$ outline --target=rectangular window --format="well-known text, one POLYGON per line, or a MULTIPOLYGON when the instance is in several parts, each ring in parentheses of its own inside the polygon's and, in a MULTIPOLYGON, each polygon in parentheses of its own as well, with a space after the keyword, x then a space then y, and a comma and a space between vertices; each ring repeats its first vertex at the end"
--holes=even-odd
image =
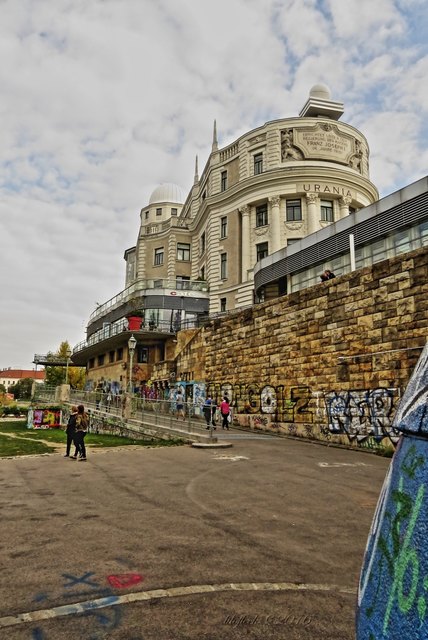
POLYGON ((123 348, 121 347, 117 349, 117 351, 116 360, 119 361, 123 360, 123 348))
POLYGON ((95 359, 93 358, 92 357, 89 361, 89 369, 90 369, 94 368, 95 364, 95 359))
POLYGON ((145 219, 148 220, 149 216, 149 211, 146 211, 145 214, 145 219))
POLYGON ((263 170, 263 154, 261 153, 257 153, 259 154, 254 155, 254 175, 262 174, 263 170))
POLYGON ((115 358, 115 352, 114 350, 109 352, 109 362, 112 363, 114 362, 115 358))
POLYGON ((299 198, 294 200, 286 200, 286 221, 302 221, 302 216, 301 201, 299 198))
POLYGON ((221 191, 225 191, 227 188, 227 172, 226 170, 221 172, 221 191))
POLYGON ((302 238, 288 238, 287 241, 287 246, 290 246, 296 243, 301 241, 302 238))
POLYGON ((257 255, 257 261, 258 261, 267 256, 268 256, 268 242, 264 242, 256 245, 257 255))
POLYGON ((256 207, 256 227, 266 226, 268 223, 268 211, 267 204, 263 204, 256 207))
POLYGON ((428 222, 422 222, 417 228, 417 236, 419 236, 421 241, 421 246, 426 246, 428 243, 428 222))
POLYGON ((149 360, 149 349, 140 345, 137 345, 137 362, 140 363, 147 363, 149 360))
POLYGON ((393 239, 395 251, 394 255, 398 255, 402 253, 409 252, 411 249, 411 232, 409 229, 404 231, 398 232, 394 234, 393 239))
POLYGON ((177 243, 177 260, 180 261, 190 261, 190 244, 184 243, 177 243))
POLYGON ((154 254, 154 265, 157 266, 162 265, 164 261, 164 248, 163 247, 155 249, 154 254))
POLYGON ((103 354, 101 355, 99 355, 97 361, 98 366, 100 366, 104 365, 105 357, 105 355, 103 354))
POLYGON ((220 301, 220 312, 222 312, 226 311, 226 298, 221 298, 220 301))
POLYGON ((205 281, 205 266, 202 266, 200 270, 200 279, 203 281, 205 281))
POLYGON ((178 212, 177 208, 171 208, 171 216, 177 216, 178 212))
POLYGON ((220 225, 220 237, 223 238, 227 237, 227 229, 228 221, 227 216, 225 216, 221 218, 220 225))
POLYGON ((203 232, 200 238, 200 253, 202 256, 205 252, 206 248, 206 234, 207 233, 203 232))
POLYGON ((321 221, 332 222, 334 221, 333 210, 333 202, 331 201, 321 200, 321 221))
POLYGON ((374 263, 384 260, 388 257, 387 253, 387 249, 386 239, 384 238, 380 240, 370 244, 372 261, 374 263))
POLYGON ((162 208, 157 208, 156 211, 156 216, 161 216, 162 214, 162 208))
POLYGON ((227 277, 227 253, 222 253, 220 257, 220 267, 221 265, 220 271, 220 275, 221 279, 226 279, 227 277))
POLYGON ((190 277, 184 276, 176 276, 176 289, 179 290, 187 290, 189 289, 190 277))

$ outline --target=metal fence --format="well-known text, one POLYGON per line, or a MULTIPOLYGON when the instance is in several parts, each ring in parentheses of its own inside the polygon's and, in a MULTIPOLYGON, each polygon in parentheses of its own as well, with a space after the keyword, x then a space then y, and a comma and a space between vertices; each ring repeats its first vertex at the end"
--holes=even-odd
MULTIPOLYGON (((212 440, 214 426, 211 422, 209 430, 206 429, 206 423, 200 408, 191 402, 184 402, 182 409, 178 410, 175 399, 155 399, 127 394, 114 394, 105 392, 76 390, 71 389, 69 400, 63 404, 67 406, 83 404, 86 410, 96 417, 118 417, 118 422, 129 421, 153 428, 161 428, 207 437, 212 440)), ((56 387, 38 384, 33 397, 33 402, 56 403, 56 387)))
POLYGON ((43 384, 36 384, 34 390, 33 401, 37 401, 48 402, 52 403, 55 402, 56 396, 56 386, 50 386, 43 384))
MULTIPOLYGON (((193 403, 184 401, 182 410, 177 410, 175 399, 152 399, 134 395, 122 394, 115 394, 97 391, 90 391, 70 390, 70 403, 77 405, 83 404, 85 409, 100 415, 123 418, 126 412, 127 419, 140 422, 151 426, 184 431, 195 434, 205 431, 205 422, 202 416, 197 414, 197 409, 193 403)), ((211 424, 210 437, 212 437, 213 426, 211 424)))

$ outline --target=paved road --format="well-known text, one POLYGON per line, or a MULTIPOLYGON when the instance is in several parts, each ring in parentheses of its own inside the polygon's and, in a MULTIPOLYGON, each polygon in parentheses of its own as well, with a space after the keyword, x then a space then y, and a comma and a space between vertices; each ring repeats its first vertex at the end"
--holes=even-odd
POLYGON ((303 640, 351 640, 354 636, 355 593, 366 540, 378 495, 390 461, 372 455, 279 438, 243 438, 239 432, 230 432, 233 448, 204 450, 188 447, 89 451, 87 463, 71 461, 57 453, 38 457, 0 460, 0 570, 0 639, 15 640, 189 640, 270 639, 303 640))

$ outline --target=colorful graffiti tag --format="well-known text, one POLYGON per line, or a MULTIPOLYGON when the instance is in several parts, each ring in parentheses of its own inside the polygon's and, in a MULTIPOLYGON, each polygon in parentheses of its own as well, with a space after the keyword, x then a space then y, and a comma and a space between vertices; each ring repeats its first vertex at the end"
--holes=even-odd
MULTIPOLYGON (((66 573, 60 575, 63 578, 61 596, 64 600, 70 599, 72 604, 55 607, 49 611, 47 618, 51 619, 60 616, 75 616, 77 612, 90 619, 84 631, 80 628, 79 637, 91 640, 100 640, 119 627, 122 621, 122 608, 119 604, 119 599, 116 595, 114 589, 127 589, 141 583, 145 578, 139 573, 124 573, 108 575, 100 580, 91 571, 77 575, 66 573), (79 604, 74 604, 75 600, 79 600, 79 604), (89 597, 89 600, 81 600, 89 597)), ((32 640, 48 640, 48 635, 40 625, 32 630, 32 640)), ((41 603, 49 600, 49 595, 43 591, 35 595, 34 602, 41 603)))
POLYGON ((61 426, 62 414, 60 407, 48 407, 38 408, 36 407, 29 410, 27 418, 27 424, 28 428, 41 429, 57 428, 61 426))
POLYGON ((245 384, 235 384, 226 382, 220 383, 209 382, 206 386, 206 394, 218 399, 226 395, 231 399, 233 408, 236 413, 263 414, 272 414, 277 422, 313 422, 313 411, 309 406, 312 396, 310 388, 306 386, 291 387, 288 394, 283 385, 276 386, 268 385, 259 385, 255 383, 245 384))
POLYGON ((307 386, 297 386, 286 389, 284 385, 279 386, 251 384, 235 384, 225 382, 207 384, 207 393, 216 398, 226 395, 230 398, 236 414, 261 414, 271 417, 271 424, 277 428, 279 423, 302 424, 307 437, 314 437, 316 429, 309 428, 311 424, 316 425, 322 438, 330 440, 333 435, 344 434, 350 442, 356 441, 359 446, 376 449, 386 439, 395 446, 399 438, 399 433, 393 425, 393 418, 400 399, 400 389, 394 388, 359 389, 323 392, 313 391, 307 386))
POLYGON ((394 444, 398 442, 399 432, 391 425, 395 406, 399 398, 397 389, 378 388, 373 390, 365 389, 360 389, 345 391, 331 391, 324 396, 328 420, 329 430, 333 433, 345 433, 351 439, 364 439, 371 436, 379 442, 385 437, 389 437, 394 444))
POLYGON ((357 640, 392 640, 396 638, 424 640, 428 637, 428 555, 427 551, 428 513, 426 482, 428 474, 428 347, 425 347, 394 420, 393 428, 402 434, 381 493, 369 536, 360 579, 356 622, 357 640))

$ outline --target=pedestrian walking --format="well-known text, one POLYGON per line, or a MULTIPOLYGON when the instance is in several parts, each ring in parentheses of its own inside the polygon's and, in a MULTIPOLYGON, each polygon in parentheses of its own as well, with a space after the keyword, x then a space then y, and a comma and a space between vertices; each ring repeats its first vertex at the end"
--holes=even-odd
POLYGON ((182 417, 183 421, 185 420, 184 405, 184 399, 183 395, 179 389, 176 394, 175 400, 176 402, 176 418, 182 417))
POLYGON ((226 429, 229 430, 229 422, 230 408, 230 404, 228 399, 225 395, 220 405, 220 410, 222 418, 222 429, 226 429))
MULTIPOLYGON (((89 424, 89 420, 88 415, 85 411, 83 405, 78 405, 77 409, 76 426, 75 438, 74 441, 77 448, 80 461, 86 461, 86 449, 84 441, 87 431, 89 424)), ((72 459, 77 459, 77 455, 73 455, 75 456, 71 456, 72 459)))
POLYGON ((215 411, 216 409, 215 404, 210 395, 206 399, 203 407, 203 411, 207 426, 205 427, 208 431, 212 426, 214 430, 216 429, 215 420, 215 411))
MULTIPOLYGON (((70 415, 67 423, 66 430, 67 441, 66 442, 66 453, 63 457, 69 457, 70 455, 71 446, 74 441, 76 428, 77 410, 77 406, 72 406, 70 415)), ((75 447, 74 455, 77 456, 77 447, 75 447)))

